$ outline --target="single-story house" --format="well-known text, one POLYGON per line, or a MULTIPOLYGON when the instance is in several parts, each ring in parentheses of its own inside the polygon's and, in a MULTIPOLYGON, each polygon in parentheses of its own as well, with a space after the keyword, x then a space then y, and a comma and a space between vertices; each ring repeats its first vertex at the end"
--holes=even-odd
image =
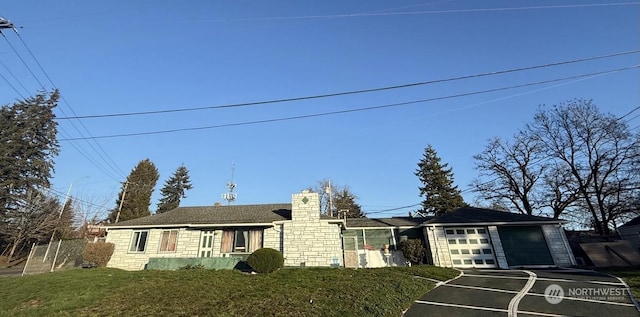
POLYGON ((636 251, 640 252, 640 216, 638 216, 628 222, 617 228, 617 230, 621 238, 628 241, 636 251))
POLYGON ((163 213, 116 223, 108 225, 106 242, 115 243, 115 250, 107 266, 129 270, 140 270, 145 268, 150 258, 182 258, 247 256, 254 251, 263 247, 273 248, 283 253, 286 266, 344 266, 340 231, 344 226, 344 220, 321 215, 318 194, 303 191, 292 196, 292 204, 237 205, 224 206, 180 207, 163 213))
POLYGON ((204 258, 245 257, 257 249, 264 247, 276 249, 283 254, 286 266, 324 266, 375 267, 393 265, 405 265, 406 261, 396 246, 404 239, 422 239, 427 247, 427 262, 438 266, 453 267, 503 268, 526 266, 554 266, 563 267, 576 265, 563 229, 561 220, 467 207, 433 218, 414 218, 410 217, 341 219, 321 215, 318 194, 306 191, 292 195, 292 203, 278 204, 182 207, 163 213, 107 225, 106 242, 115 243, 115 250, 107 266, 130 270, 144 269, 152 258, 204 258))

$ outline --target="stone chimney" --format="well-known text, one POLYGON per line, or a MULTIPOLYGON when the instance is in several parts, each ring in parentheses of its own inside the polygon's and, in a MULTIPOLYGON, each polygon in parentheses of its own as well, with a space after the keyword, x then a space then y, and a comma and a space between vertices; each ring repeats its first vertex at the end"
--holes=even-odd
POLYGON ((297 193, 292 195, 292 222, 318 222, 320 219, 320 207, 319 194, 311 192, 307 190, 303 190, 301 193, 297 193))

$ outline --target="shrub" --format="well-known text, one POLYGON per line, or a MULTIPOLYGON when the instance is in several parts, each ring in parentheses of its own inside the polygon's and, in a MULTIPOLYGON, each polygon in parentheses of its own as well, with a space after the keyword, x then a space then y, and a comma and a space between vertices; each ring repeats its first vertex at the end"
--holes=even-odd
POLYGON ((426 254, 426 249, 422 240, 418 239, 409 239, 401 241, 399 246, 405 258, 413 264, 421 264, 426 254))
POLYGON ((180 267, 179 270, 198 270, 205 269, 205 266, 202 264, 187 264, 187 265, 180 267))
POLYGON ((247 258, 247 262, 251 268, 255 271, 259 273, 270 273, 275 271, 283 267, 284 263, 284 259, 281 253, 275 249, 267 248, 263 248, 255 251, 247 258))
POLYGON ((109 261, 114 251, 115 245, 112 243, 87 243, 84 250, 83 255, 83 261, 86 262, 92 263, 99 267, 105 267, 109 261))

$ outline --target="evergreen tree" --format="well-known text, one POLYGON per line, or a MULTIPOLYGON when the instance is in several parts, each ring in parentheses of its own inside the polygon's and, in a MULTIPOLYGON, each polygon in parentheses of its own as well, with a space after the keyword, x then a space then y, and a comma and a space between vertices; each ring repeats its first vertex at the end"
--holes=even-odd
POLYGON ((338 216, 342 218, 364 218, 365 216, 361 210, 361 206, 354 201, 358 198, 354 194, 349 191, 348 187, 345 187, 334 194, 333 201, 338 216))
POLYGON ((57 125, 53 111, 57 104, 59 97, 59 92, 55 90, 50 93, 41 93, 33 97, 18 101, 11 106, 4 106, 0 107, 0 167, 0 216, 4 215, 8 210, 18 208, 17 203, 25 199, 28 193, 40 187, 48 188, 50 184, 49 179, 54 171, 54 163, 53 159, 59 152, 59 145, 56 137, 57 131, 57 125))
POLYGON ((159 177, 159 173, 155 165, 148 158, 139 162, 136 167, 132 170, 122 188, 116 202, 116 208, 112 210, 108 218, 110 222, 123 221, 138 218, 150 215, 151 196, 159 177), (118 216, 118 208, 122 204, 119 217, 118 216))
POLYGON ((423 157, 419 162, 415 174, 423 185, 419 187, 421 197, 425 197, 422 203, 422 208, 421 213, 440 215, 465 205, 459 189, 453 185, 453 174, 451 168, 447 168, 448 164, 442 164, 434 148, 429 144, 425 149, 423 157))
POLYGON ((162 198, 160 199, 156 213, 162 213, 179 207, 180 202, 182 198, 186 198, 185 191, 193 188, 188 174, 188 169, 182 164, 165 183, 164 187, 161 190, 162 198))

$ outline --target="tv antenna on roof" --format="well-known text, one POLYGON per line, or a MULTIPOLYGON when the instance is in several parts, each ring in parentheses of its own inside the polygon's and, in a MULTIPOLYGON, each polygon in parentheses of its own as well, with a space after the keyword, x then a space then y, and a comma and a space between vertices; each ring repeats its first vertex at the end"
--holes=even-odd
POLYGON ((222 199, 226 200, 228 205, 230 205, 236 200, 237 196, 237 194, 233 192, 237 184, 233 182, 233 181, 235 169, 235 163, 232 163, 231 174, 231 178, 227 183, 226 185, 228 190, 226 193, 222 194, 222 199))

